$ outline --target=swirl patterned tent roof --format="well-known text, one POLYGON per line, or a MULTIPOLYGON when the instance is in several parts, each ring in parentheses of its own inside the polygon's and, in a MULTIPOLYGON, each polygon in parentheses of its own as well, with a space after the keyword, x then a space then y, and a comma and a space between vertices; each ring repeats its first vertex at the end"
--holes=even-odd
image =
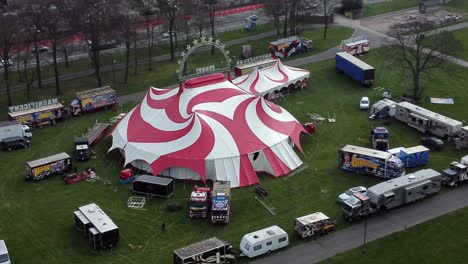
POLYGON ((180 179, 229 180, 232 187, 245 186, 258 183, 256 172, 263 171, 277 177, 288 173, 301 165, 301 161, 292 148, 293 143, 300 148, 299 136, 301 132, 305 132, 302 126, 290 113, 278 106, 260 97, 247 93, 227 80, 223 74, 218 73, 185 81, 185 88, 165 89, 150 88, 142 102, 127 114, 116 127, 113 132, 113 144, 109 150, 119 149, 124 153, 125 163, 150 170, 155 175, 165 175, 180 179))
POLYGON ((248 74, 235 78, 232 82, 239 87, 248 92, 259 95, 262 95, 270 93, 274 91, 278 91, 283 88, 302 80, 310 78, 310 72, 306 70, 284 65, 278 58, 275 64, 269 67, 262 69, 255 68, 253 71, 248 74))

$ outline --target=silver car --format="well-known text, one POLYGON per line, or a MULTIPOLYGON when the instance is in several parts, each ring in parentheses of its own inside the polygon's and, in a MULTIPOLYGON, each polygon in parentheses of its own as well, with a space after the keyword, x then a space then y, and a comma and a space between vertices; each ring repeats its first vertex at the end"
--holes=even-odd
POLYGON ((354 193, 358 192, 365 195, 367 194, 367 188, 363 186, 359 186, 351 188, 350 189, 343 193, 338 196, 338 202, 341 203, 342 203, 347 200, 354 195, 354 193))

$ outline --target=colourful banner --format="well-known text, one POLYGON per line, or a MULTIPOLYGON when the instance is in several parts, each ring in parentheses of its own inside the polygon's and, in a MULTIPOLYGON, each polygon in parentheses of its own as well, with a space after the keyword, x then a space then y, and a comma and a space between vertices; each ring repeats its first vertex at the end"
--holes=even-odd
POLYGON ((438 104, 454 104, 454 100, 451 98, 436 98, 430 97, 430 99, 431 103, 438 104))

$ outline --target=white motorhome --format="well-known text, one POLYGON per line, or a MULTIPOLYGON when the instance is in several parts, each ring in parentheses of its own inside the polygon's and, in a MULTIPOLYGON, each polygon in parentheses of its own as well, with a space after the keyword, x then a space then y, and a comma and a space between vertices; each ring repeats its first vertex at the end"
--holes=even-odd
POLYGON ((468 148, 468 126, 464 126, 466 127, 462 127, 457 138, 454 139, 454 143, 456 148, 459 149, 463 149, 468 148))
POLYGON ((244 235, 241 241, 240 245, 240 249, 245 256, 252 258, 264 254, 268 254, 273 251, 287 246, 289 245, 289 241, 288 234, 282 229, 277 226, 272 226, 267 228, 266 228, 244 235))
POLYGON ((468 166, 468 155, 463 157, 462 156, 460 163, 464 164, 464 165, 468 166))
POLYGON ((423 133, 430 133, 436 136, 444 138, 449 137, 457 137, 462 127, 462 122, 449 118, 426 109, 408 102, 401 102, 395 105, 395 119, 399 120, 406 123, 410 126, 418 130, 423 133))

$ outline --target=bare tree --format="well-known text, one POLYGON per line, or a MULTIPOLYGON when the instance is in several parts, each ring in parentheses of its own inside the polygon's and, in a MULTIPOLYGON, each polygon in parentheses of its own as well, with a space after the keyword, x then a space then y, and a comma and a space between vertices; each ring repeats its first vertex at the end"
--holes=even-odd
MULTIPOLYGON (((147 54, 148 66, 148 70, 151 71, 152 69, 152 54, 153 48, 155 44, 156 30, 157 23, 155 21, 155 16, 158 12, 158 0, 139 0, 137 3, 141 13, 144 17, 145 21, 145 27, 147 44, 147 48, 148 56, 147 54)), ((137 64, 137 58, 135 57, 135 68, 137 64)), ((135 49, 135 55, 136 57, 136 47, 135 49)), ((135 48, 136 46, 136 40, 135 42, 135 48)), ((136 73, 136 67, 135 69, 135 75, 136 73)))
POLYGON ((7 96, 7 102, 8 106, 12 106, 12 100, 11 96, 9 75, 10 63, 10 56, 14 42, 17 36, 18 32, 18 23, 19 19, 15 10, 13 3, 0 9, 0 45, 2 58, 3 70, 3 79, 5 84, 7 96))
POLYGON ((29 0, 22 4, 22 8, 20 11, 21 16, 24 23, 24 27, 29 31, 32 37, 33 41, 33 47, 35 59, 36 66, 37 80, 37 84, 38 88, 42 88, 42 82, 40 60, 40 55, 38 41, 39 43, 40 38, 44 31, 45 17, 42 11, 43 11, 42 0, 29 0))
POLYGON ((18 73, 24 81, 26 85, 26 90, 27 94, 26 96, 27 101, 31 101, 31 88, 32 84, 34 81, 35 77, 35 73, 34 69, 31 69, 28 67, 30 63, 31 57, 30 59, 31 51, 31 41, 27 41, 24 46, 24 50, 22 52, 18 52, 17 54, 18 60, 20 64, 19 68, 18 73))
POLYGON ((280 35, 280 16, 284 13, 282 12, 283 6, 283 0, 265 0, 264 3, 266 13, 272 16, 273 16, 275 28, 276 28, 276 35, 280 35))
POLYGON ((120 26, 122 40, 125 46, 125 71, 123 84, 128 84, 128 77, 130 61, 130 54, 132 46, 132 43, 135 43, 134 38, 136 38, 136 28, 135 28, 138 16, 138 14, 135 9, 136 5, 136 2, 128 1, 122 1, 119 7, 120 17, 121 24, 120 22, 121 28, 120 26))
POLYGON ((282 0, 283 4, 283 8, 282 9, 284 17, 283 32, 283 37, 287 37, 288 33, 288 16, 290 12, 290 1, 292 0, 282 0))
MULTIPOLYGON (((204 0, 207 8, 208 9, 210 26, 211 32, 211 36, 214 40, 215 38, 215 13, 218 2, 218 0, 204 0)), ((214 54, 214 46, 212 46, 211 50, 211 54, 214 54)))
POLYGON ((422 73, 426 73, 431 69, 437 68, 445 62, 452 56, 456 55, 461 49, 459 41, 454 38, 451 32, 447 31, 429 35, 429 31, 434 29, 435 25, 431 22, 419 17, 402 23, 395 24, 391 26, 390 34, 393 38, 392 44, 396 47, 396 54, 392 54, 392 58, 398 59, 402 66, 410 70, 413 81, 413 99, 418 100, 421 98, 422 92, 420 85, 420 78, 422 73))
POLYGON ((118 10, 114 7, 118 5, 118 1, 98 0, 81 0, 74 3, 78 6, 70 7, 82 11, 76 14, 77 17, 73 20, 78 22, 78 25, 83 32, 90 51, 90 57, 94 68, 98 86, 102 86, 100 52, 103 46, 115 37, 114 34, 116 18, 117 18, 118 10))
POLYGON ((170 50, 171 56, 170 60, 173 61, 175 60, 175 49, 174 45, 175 25, 176 19, 178 15, 178 11, 181 9, 177 0, 159 0, 158 3, 159 8, 161 13, 165 16, 168 23, 169 30, 169 34, 170 50))
MULTIPOLYGON (((70 17, 68 13, 68 8, 66 4, 63 0, 43 0, 42 5, 42 13, 45 18, 44 26, 44 30, 47 34, 48 39, 51 45, 54 72, 56 91, 56 96, 61 94, 58 65, 57 58, 57 54, 59 46, 66 36, 69 36, 70 30, 69 32, 70 17)), ((66 50, 65 46, 63 50, 66 50)))
POLYGON ((198 1, 193 4, 192 15, 192 23, 197 29, 198 30, 200 39, 202 37, 203 29, 208 25, 209 21, 209 16, 207 11, 208 10, 204 8, 204 5, 202 1, 198 1))
POLYGON ((320 3, 320 7, 319 7, 321 11, 324 26, 323 31, 323 39, 326 39, 327 37, 327 33, 329 25, 329 17, 333 15, 336 3, 336 0, 320 0, 319 5, 320 3))

